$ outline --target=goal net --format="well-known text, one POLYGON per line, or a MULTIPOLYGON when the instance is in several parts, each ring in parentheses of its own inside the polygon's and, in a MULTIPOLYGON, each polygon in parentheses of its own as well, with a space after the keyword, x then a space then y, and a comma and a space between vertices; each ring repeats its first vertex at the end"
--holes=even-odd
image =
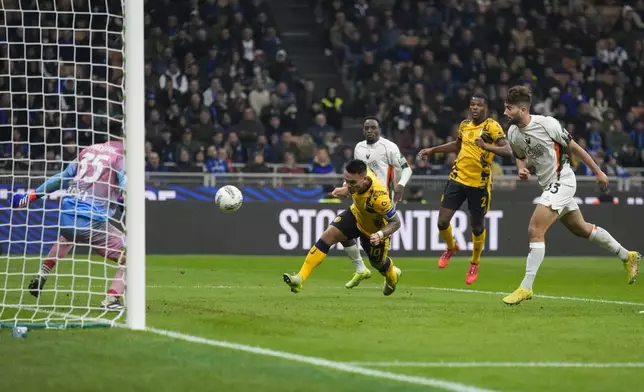
MULTIPOLYGON (((69 225, 61 215, 62 201, 72 188, 66 189, 66 180, 56 189, 49 189, 45 196, 23 208, 12 208, 12 197, 15 193, 26 194, 76 161, 75 176, 85 182, 108 187, 113 173, 103 174, 100 159, 93 162, 88 154, 78 161, 78 154, 88 146, 112 140, 108 129, 111 122, 123 123, 126 118, 124 64, 124 3, 120 0, 0 0, 0 126, 0 275, 0 327, 19 325, 45 328, 108 326, 124 321, 124 311, 117 308, 107 309, 103 301, 114 282, 124 285, 124 267, 115 262, 113 252, 99 250, 108 247, 113 228, 108 225, 93 225, 91 240, 81 239, 83 233, 70 234, 69 225), (34 290, 33 279, 43 287, 34 290), (96 247, 87 246, 92 241, 96 247)), ((98 194, 92 200, 115 212, 108 224, 125 231, 125 217, 111 195, 117 188, 101 201, 98 194)))

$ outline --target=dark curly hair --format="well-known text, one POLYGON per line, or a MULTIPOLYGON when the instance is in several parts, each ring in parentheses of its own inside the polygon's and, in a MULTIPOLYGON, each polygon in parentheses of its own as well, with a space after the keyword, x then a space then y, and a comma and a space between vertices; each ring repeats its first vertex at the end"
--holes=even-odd
POLYGON ((522 85, 517 85, 512 87, 508 90, 507 95, 505 100, 507 104, 514 105, 524 105, 529 107, 531 105, 532 97, 532 93, 529 87, 522 85))

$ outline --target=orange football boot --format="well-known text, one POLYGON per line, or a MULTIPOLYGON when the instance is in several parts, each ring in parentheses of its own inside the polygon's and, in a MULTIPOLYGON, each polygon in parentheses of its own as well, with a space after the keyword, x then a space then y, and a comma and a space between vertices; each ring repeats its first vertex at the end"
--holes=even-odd
POLYGON ((440 257, 438 263, 438 267, 440 268, 444 268, 449 264, 451 257, 459 251, 459 247, 457 243, 455 243, 455 245, 454 249, 446 249, 440 257))
POLYGON ((470 262, 470 264, 466 277, 466 284, 471 285, 475 282, 478 276, 479 263, 474 263, 470 262))

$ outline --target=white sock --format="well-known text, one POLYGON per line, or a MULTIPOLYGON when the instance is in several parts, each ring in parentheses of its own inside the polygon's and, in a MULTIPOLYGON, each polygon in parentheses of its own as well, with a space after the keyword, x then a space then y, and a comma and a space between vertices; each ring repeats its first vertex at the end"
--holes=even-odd
POLYGON ((48 276, 51 270, 51 268, 47 265, 43 263, 41 266, 41 268, 38 274, 41 278, 47 279, 48 276))
POLYGON ((521 287, 527 290, 531 290, 538 270, 545 256, 545 242, 531 242, 530 245, 530 251, 527 257, 525 277, 521 283, 521 287))
POLYGON ((601 247, 612 253, 617 255, 622 261, 628 260, 628 255, 629 251, 626 249, 610 235, 610 233, 605 230, 601 227, 595 226, 592 231, 588 239, 592 242, 596 243, 601 247))
POLYGON ((356 272, 363 272, 367 269, 362 259, 359 246, 356 244, 345 248, 344 249, 347 255, 352 261, 356 272))

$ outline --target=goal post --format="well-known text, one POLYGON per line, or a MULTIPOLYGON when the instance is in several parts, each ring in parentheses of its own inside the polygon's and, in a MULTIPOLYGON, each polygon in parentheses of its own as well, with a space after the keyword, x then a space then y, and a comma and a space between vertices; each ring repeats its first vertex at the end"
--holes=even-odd
MULTIPOLYGON (((37 0, 3 0, 0 15, 0 170, 0 327, 23 326, 34 328, 49 328, 126 326, 136 330, 145 329, 145 184, 144 161, 145 128, 144 113, 144 1, 128 0, 56 0, 49 2, 37 0), (91 232, 84 241, 67 231, 63 198, 70 192, 79 192, 61 173, 72 163, 77 176, 86 175, 87 181, 109 188, 114 177, 103 170, 103 155, 85 155, 82 160, 77 160, 79 152, 90 145, 113 140, 110 128, 117 121, 124 128, 124 164, 127 177, 124 214, 117 213, 103 226, 90 219, 91 232), (12 195, 29 193, 46 182, 46 195, 21 209, 12 208, 12 195), (107 293, 116 287, 124 289, 125 311, 109 310, 103 303, 107 293), (123 268, 120 250, 124 242, 127 262, 123 268), (33 290, 34 279, 43 283, 42 289, 33 290), (60 179, 50 184, 47 179, 60 174, 60 179)), ((111 212, 119 209, 112 203, 117 188, 99 197, 92 189, 91 197, 111 212)), ((79 201, 88 195, 76 194, 79 201)))
POLYGON ((127 326, 132 329, 139 330, 144 329, 146 324, 145 311, 145 261, 146 255, 145 246, 146 242, 145 233, 145 163, 144 155, 145 147, 145 103, 144 50, 144 2, 135 0, 123 0, 125 4, 125 95, 126 169, 128 176, 126 204, 126 218, 128 226, 126 251, 128 262, 126 278, 127 288, 127 326))

